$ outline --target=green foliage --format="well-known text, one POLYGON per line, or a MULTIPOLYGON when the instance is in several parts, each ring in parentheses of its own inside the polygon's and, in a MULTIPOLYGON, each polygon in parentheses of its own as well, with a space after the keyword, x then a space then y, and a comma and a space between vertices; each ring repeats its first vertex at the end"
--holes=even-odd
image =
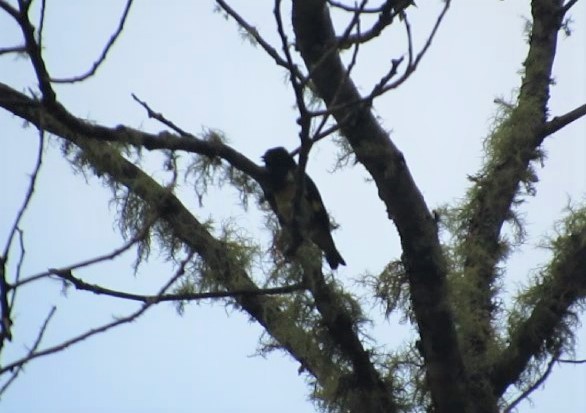
POLYGON ((376 302, 383 306, 385 316, 388 317, 397 310, 401 311, 403 322, 413 321, 413 316, 410 301, 409 288, 407 276, 403 265, 400 260, 395 260, 386 265, 382 272, 378 275, 366 274, 361 277, 360 283, 369 288, 372 292, 372 296, 376 302))
MULTIPOLYGON (((248 208, 249 196, 254 195, 258 200, 262 197, 260 188, 256 182, 247 175, 228 164, 222 162, 221 158, 202 155, 192 154, 189 163, 186 168, 185 176, 185 180, 192 183, 200 205, 203 205, 203 200, 210 187, 222 187, 226 184, 233 186, 238 192, 240 201, 245 209, 248 208)), ((218 130, 205 130, 201 139, 205 140, 212 143, 216 142, 223 143, 227 142, 223 133, 218 130)))

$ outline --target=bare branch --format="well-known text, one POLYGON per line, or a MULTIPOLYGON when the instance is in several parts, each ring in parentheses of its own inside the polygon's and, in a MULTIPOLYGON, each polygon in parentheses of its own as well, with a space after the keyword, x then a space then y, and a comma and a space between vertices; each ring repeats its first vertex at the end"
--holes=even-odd
POLYGON ((586 364, 586 359, 575 360, 569 359, 559 359, 557 360, 559 363, 574 364, 586 364))
POLYGON ((0 0, 0 8, 7 12, 7 13, 17 21, 19 20, 20 16, 20 12, 6 1, 4 0, 0 0))
POLYGON ((409 51, 409 64, 406 68, 405 72, 396 81, 381 88, 377 91, 373 90, 371 93, 371 99, 381 95, 393 89, 395 89, 407 80, 410 76, 417 68, 419 64, 429 49, 448 11, 451 4, 451 0, 446 0, 444 3, 444 7, 438 16, 434 25, 427 39, 426 43, 414 59, 412 59, 412 44, 410 27, 407 18, 404 18, 404 20, 408 36, 409 51))
POLYGON ((367 7, 362 8, 354 6, 349 6, 339 2, 332 0, 327 0, 327 3, 331 6, 345 11, 354 13, 360 10, 360 13, 365 13, 374 14, 382 12, 384 7, 386 3, 378 7, 370 8, 365 8, 367 7))
POLYGON ((33 172, 31 176, 29 186, 22 205, 18 212, 15 220, 9 233, 9 235, 5 245, 2 257, 7 260, 9 252, 13 239, 21 220, 25 213, 32 198, 34 192, 37 179, 42 163, 42 159, 44 147, 44 131, 39 128, 39 143, 36 161, 33 172))
POLYGON ((154 217, 148 220, 143 229, 120 247, 106 254, 82 261, 76 264, 56 269, 49 269, 49 270, 26 278, 14 284, 12 288, 16 289, 16 288, 49 276, 53 274, 58 275, 65 273, 71 273, 71 271, 86 267, 98 263, 109 260, 112 260, 127 251, 137 243, 147 237, 151 227, 156 221, 158 217, 154 217))
MULTIPOLYGON (((339 127, 335 129, 331 127, 324 131, 323 130, 328 120, 333 113, 332 109, 327 109, 321 119, 320 123, 313 133, 312 142, 315 143, 326 137, 334 131, 339 129, 339 127)), ((360 43, 356 42, 353 47, 353 51, 351 59, 346 70, 346 75, 343 81, 347 81, 350 77, 353 70, 356 64, 360 47, 360 43)), ((362 1, 362 2, 355 13, 355 19, 350 24, 351 28, 355 23, 357 35, 360 35, 361 31, 360 18, 360 10, 364 8, 368 1, 362 1)), ((344 83, 342 81, 339 86, 333 101, 336 101, 344 83)), ((350 31, 346 30, 347 36, 350 36, 350 31)), ((315 116, 312 112, 310 116, 315 116)))
POLYGON ((26 47, 24 46, 12 46, 14 47, 10 47, 0 48, 0 56, 5 54, 16 53, 25 53, 26 51, 26 47))
POLYGON ((14 304, 16 299, 17 290, 16 286, 17 286, 20 280, 22 273, 22 267, 25 259, 26 251, 24 241, 24 232, 18 227, 17 231, 19 235, 19 241, 20 253, 18 262, 16 268, 16 272, 13 284, 11 286, 12 293, 10 301, 10 305, 9 308, 14 308, 14 304))
POLYGON ((135 0, 127 0, 125 8, 115 31, 109 39, 97 60, 93 63, 91 68, 85 74, 67 78, 51 78, 51 82, 56 83, 74 83, 86 80, 87 79, 94 75, 105 60, 110 50, 121 34, 123 30, 133 2, 135 0))
POLYGON ((307 287, 300 283, 287 286, 262 289, 246 289, 226 291, 214 291, 198 293, 187 293, 156 295, 139 295, 110 289, 94 284, 87 283, 72 274, 71 271, 52 269, 51 273, 71 283, 79 290, 89 291, 95 294, 109 296, 129 300, 142 302, 146 303, 155 300, 159 302, 168 301, 190 301, 206 299, 225 298, 239 296, 249 296, 272 295, 287 294, 303 290, 307 287))
POLYGON ((132 98, 140 104, 147 112, 148 117, 157 120, 179 134, 184 137, 194 137, 190 134, 165 117, 164 115, 151 109, 151 107, 144 101, 140 99, 132 92, 132 98))
POLYGON ((163 296, 166 292, 184 273, 186 264, 191 260, 193 253, 190 253, 181 263, 179 268, 173 276, 159 291, 153 300, 146 302, 136 311, 124 317, 120 318, 96 328, 91 329, 77 336, 63 342, 59 344, 40 351, 33 352, 25 357, 5 365, 0 368, 0 374, 7 372, 20 367, 34 359, 56 353, 64 350, 69 347, 85 340, 93 336, 110 330, 114 328, 134 321, 142 315, 152 306, 159 303, 159 297, 163 296))
POLYGON ((564 14, 568 12, 572 6, 573 7, 578 1, 579 0, 569 0, 563 7, 563 12, 564 14))
POLYGON ((543 130, 542 134, 543 138, 544 138, 558 131, 567 125, 582 117, 586 115, 586 103, 565 114, 560 116, 555 117, 550 121, 545 124, 543 130))
MULTIPOLYGON (((37 350, 47 329, 49 323, 56 311, 56 307, 54 305, 49 312, 43 323, 35 340, 25 359, 30 359, 37 350)), ((23 369, 25 363, 17 365, 10 369, 12 373, 11 377, 8 379, 0 389, 0 397, 14 381, 23 369)), ((0 371, 1 376, 5 371, 0 371)))
MULTIPOLYGON (((6 271, 6 265, 8 262, 10 249, 15 235, 19 229, 18 227, 24 214, 28 207, 33 195, 37 178, 41 167, 42 161, 44 142, 44 132, 39 128, 39 144, 36 162, 33 173, 31 177, 29 186, 22 205, 18 212, 8 236, 4 250, 0 258, 0 311, 1 315, 0 350, 2 349, 5 339, 11 340, 12 337, 11 330, 12 323, 11 318, 11 306, 8 295, 10 290, 15 287, 8 283, 6 271)), ((24 258, 21 254, 21 260, 24 258)))
MULTIPOLYGON (((354 44, 365 43, 379 36, 394 20, 398 16, 403 16, 405 19, 405 9, 414 3, 411 1, 406 1, 388 0, 378 8, 380 12, 377 20, 373 26, 368 30, 366 32, 353 35, 339 41, 340 47, 341 49, 347 48, 354 44)), ((354 8, 354 12, 360 14, 364 12, 364 5, 354 8)))
POLYGON ((305 78, 295 65, 290 66, 287 60, 280 56, 276 49, 274 48, 261 36, 256 28, 250 24, 223 0, 216 0, 216 3, 231 17, 250 35, 254 38, 254 39, 275 62, 279 66, 283 67, 289 71, 293 75, 300 80, 303 81, 305 78))
POLYGON ((540 377, 531 385, 525 390, 504 409, 502 413, 511 413, 515 408, 518 404, 524 400, 540 386, 544 383, 551 373, 554 365, 557 360, 557 356, 553 356, 548 363, 546 369, 540 377))

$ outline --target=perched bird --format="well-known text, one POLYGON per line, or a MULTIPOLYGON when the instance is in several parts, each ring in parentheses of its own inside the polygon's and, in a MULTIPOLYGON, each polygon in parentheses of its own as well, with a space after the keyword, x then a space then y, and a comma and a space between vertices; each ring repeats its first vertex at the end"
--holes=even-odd
MULTIPOLYGON (((269 174, 269 186, 266 197, 282 226, 291 226, 294 220, 295 206, 294 206, 297 189, 296 180, 297 163, 285 148, 277 147, 268 150, 262 158, 269 174)), ((330 221, 317 187, 308 175, 304 173, 304 191, 300 200, 299 212, 295 222, 300 225, 302 233, 306 233, 309 237, 325 254, 327 262, 332 269, 336 269, 340 264, 347 265, 336 248, 331 233, 330 221)))

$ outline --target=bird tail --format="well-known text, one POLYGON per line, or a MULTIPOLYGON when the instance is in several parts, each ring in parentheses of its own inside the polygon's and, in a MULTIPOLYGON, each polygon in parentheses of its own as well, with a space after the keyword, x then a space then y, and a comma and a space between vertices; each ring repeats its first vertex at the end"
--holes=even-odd
POLYGON ((337 249, 328 228, 327 230, 323 228, 318 228, 312 232, 311 237, 312 241, 324 252, 326 259, 331 269, 336 269, 340 265, 346 265, 346 263, 337 249))
POLYGON ((340 264, 342 265, 346 265, 346 263, 340 254, 335 247, 332 248, 327 251, 325 251, 326 259, 331 269, 337 269, 337 268, 340 264))

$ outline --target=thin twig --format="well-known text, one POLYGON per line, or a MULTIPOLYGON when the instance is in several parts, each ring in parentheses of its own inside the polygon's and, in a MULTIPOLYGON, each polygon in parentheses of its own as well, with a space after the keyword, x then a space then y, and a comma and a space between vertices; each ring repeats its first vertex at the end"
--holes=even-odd
POLYGON ((45 349, 40 351, 36 351, 26 356, 11 363, 5 365, 0 368, 0 375, 7 371, 11 371, 35 359, 62 351, 69 347, 85 340, 93 336, 110 330, 111 329, 134 321, 146 312, 152 306, 159 303, 159 297, 163 296, 166 292, 184 273, 186 264, 191 260, 193 253, 191 253, 182 262, 179 268, 171 279, 162 287, 157 295, 150 301, 146 302, 136 311, 124 317, 120 318, 96 328, 91 329, 79 335, 54 346, 45 349))
POLYGON ((383 11, 384 4, 380 6, 372 8, 364 8, 360 9, 360 7, 353 6, 349 6, 339 2, 332 0, 327 0, 328 4, 335 8, 338 8, 345 11, 354 13, 359 10, 360 10, 361 13, 365 13, 374 14, 379 13, 383 11))
POLYGON ((586 364, 586 359, 573 360, 571 359, 558 359, 559 364, 560 363, 573 364, 586 364))
POLYGON ((0 55, 14 53, 25 53, 26 51, 26 47, 24 46, 12 46, 14 47, 10 47, 0 48, 0 55))
POLYGON ((58 83, 74 83, 83 81, 94 75, 105 60, 110 50, 121 34, 124 28, 133 0, 128 0, 116 30, 112 35, 102 51, 101 55, 99 57, 93 64, 91 68, 85 73, 81 75, 67 78, 51 78, 51 82, 58 83))
MULTIPOLYGON (((332 103, 335 103, 344 85, 348 80, 357 62, 358 54, 360 46, 360 42, 355 42, 352 57, 343 78, 339 83, 336 91, 333 96, 332 103)), ((327 121, 332 114, 332 111, 328 111, 322 118, 321 122, 315 130, 312 137, 312 142, 315 143, 326 137, 336 129, 329 128, 325 131, 333 131, 329 133, 322 133, 322 130, 325 126, 327 121)), ((359 16, 362 10, 368 1, 363 1, 355 13, 356 19, 356 27, 357 35, 360 35, 361 31, 360 21, 359 16)))
POLYGON ((32 198, 34 191, 37 179, 42 163, 42 159, 44 147, 44 131, 39 128, 39 144, 35 166, 30 179, 29 187, 22 205, 18 212, 9 234, 2 256, 7 259, 14 235, 16 232, 22 218, 32 198))
MULTIPOLYGON (((452 0, 445 0, 444 7, 439 15, 425 44, 414 60, 410 57, 412 63, 406 67, 405 72, 393 83, 389 84, 377 91, 373 90, 371 93, 370 98, 372 99, 400 86, 400 85, 404 83, 417 68, 419 64, 429 49, 450 6, 452 0)), ((406 18, 406 27, 409 27, 406 18)))
POLYGON ((40 17, 38 33, 38 37, 37 41, 40 49, 42 49, 42 39, 44 28, 45 16, 46 4, 46 0, 42 0, 41 3, 40 17))
POLYGON ((20 280, 22 272, 22 267, 24 263, 26 252, 24 240, 24 231, 19 228, 17 229, 19 236, 20 256, 16 268, 15 278, 11 287, 12 293, 10 299, 10 308, 14 308, 14 306, 17 290, 15 286, 20 280))
POLYGON ((251 35, 254 39, 262 48, 275 62, 279 66, 283 67, 300 80, 303 81, 305 77, 298 69, 297 67, 290 67, 287 61, 281 57, 275 48, 273 47, 261 36, 256 28, 248 23, 245 19, 232 8, 223 0, 216 0, 217 5, 237 22, 239 26, 243 28, 249 35, 251 35))
POLYGON ((189 293, 167 294, 159 296, 153 295, 142 295, 129 293, 110 289, 94 284, 89 284, 74 276, 71 272, 65 271, 53 270, 53 274, 73 284, 76 289, 91 292, 95 294, 102 295, 146 303, 156 300, 160 302, 167 301, 190 301, 206 299, 231 297, 240 296, 251 296, 270 295, 285 294, 302 290, 305 288, 303 284, 294 284, 289 286, 261 289, 252 289, 225 291, 215 291, 200 293, 189 293))
POLYGON ((104 261, 113 259, 130 249, 135 244, 147 236, 149 230, 156 220, 156 218, 152 218, 152 220, 147 223, 144 228, 128 241, 120 247, 106 254, 79 262, 69 266, 56 269, 50 269, 44 272, 30 276, 18 282, 13 284, 12 288, 16 288, 37 280, 59 273, 66 273, 104 261))
POLYGON ((22 205, 17 214, 16 218, 10 231, 3 253, 0 257, 0 325, 1 329, 0 334, 0 350, 2 349, 5 339, 11 340, 12 337, 11 330, 12 323, 11 318, 11 311, 12 307, 9 301, 8 295, 10 290, 15 287, 9 284, 7 278, 6 269, 9 259, 9 254, 14 236, 19 229, 19 225, 24 214, 28 207, 33 195, 37 178, 41 167, 44 144, 44 132, 39 128, 39 145, 36 162, 33 173, 31 177, 29 186, 22 205))
MULTIPOLYGON (((404 10, 409 6, 411 2, 407 2, 402 6, 398 7, 396 6, 397 0, 387 0, 384 4, 380 6, 380 13, 377 20, 371 28, 363 33, 357 33, 356 35, 350 36, 343 41, 340 41, 340 48, 347 48, 354 44, 358 44, 365 43, 377 37, 394 21, 395 17, 400 16, 404 19, 406 16, 404 10)), ((364 5, 355 8, 353 12, 361 14, 364 13, 364 5)))
POLYGON ((544 373, 529 387, 524 391, 506 407, 503 411, 503 413, 510 413, 520 402, 524 400, 544 382, 550 374, 556 361, 558 360, 557 355, 554 355, 548 364, 546 369, 544 373))
MULTIPOLYGON (((33 345, 29 351, 27 357, 31 357, 37 350, 47 329, 49 323, 56 311, 56 307, 53 306, 46 317, 42 326, 33 345)), ((14 367, 14 368, 9 370, 12 371, 12 376, 4 384, 0 389, 0 397, 14 381, 23 369, 24 363, 14 367)), ((4 370, 0 372, 0 375, 4 373, 4 370)))
POLYGON ((133 99, 141 105, 147 112, 148 117, 157 120, 179 134, 184 137, 195 137, 181 128, 171 121, 167 119, 164 115, 151 109, 151 107, 144 101, 140 100, 133 92, 131 95, 133 99))

